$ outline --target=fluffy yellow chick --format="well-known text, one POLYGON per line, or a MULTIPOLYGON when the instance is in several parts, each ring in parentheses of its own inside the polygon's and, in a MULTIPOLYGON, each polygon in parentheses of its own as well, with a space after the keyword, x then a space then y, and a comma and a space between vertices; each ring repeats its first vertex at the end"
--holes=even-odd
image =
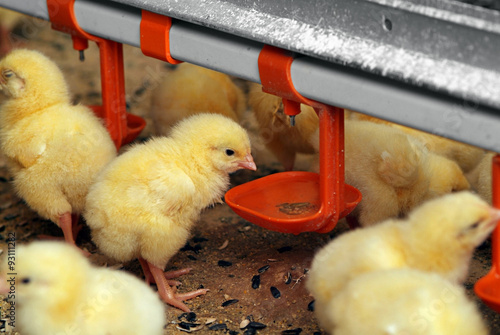
POLYGON ((164 305, 150 287, 136 277, 122 271, 93 267, 77 249, 65 243, 44 241, 16 247, 15 276, 10 276, 7 261, 3 265, 4 276, 0 282, 2 294, 15 295, 14 299, 16 311, 16 328, 24 335, 37 335, 76 334, 85 335, 108 334, 162 334, 165 321, 164 305), (11 284, 15 284, 15 292, 9 293, 11 284))
MULTIPOLYGON (((371 225, 387 219, 406 215, 413 208, 428 199, 448 193, 469 189, 469 184, 459 167, 456 163, 446 158, 430 153, 421 143, 402 131, 387 125, 364 121, 357 121, 345 120, 345 182, 361 190, 363 197, 361 202, 349 217, 350 222, 355 218, 363 226, 371 225)), ((312 142, 319 149, 317 132, 312 142)))
POLYGON ((470 184, 459 165, 454 161, 434 153, 429 153, 428 155, 427 164, 425 168, 429 181, 429 190, 426 199, 429 199, 449 193, 461 191, 470 189, 470 184))
POLYGON ((8 159, 9 170, 14 179, 13 183, 15 190, 40 216, 51 220, 62 228, 66 241, 74 244, 73 228, 75 228, 78 220, 76 215, 82 212, 85 204, 85 198, 89 187, 100 170, 116 156, 116 149, 105 127, 89 108, 80 105, 72 106, 67 86, 62 73, 56 64, 39 52, 22 49, 13 51, 0 61, 0 87, 9 98, 0 108, 0 148, 8 159))
POLYGON ((23 14, 0 7, 0 56, 4 55, 11 51, 13 46, 12 43, 11 33, 16 24, 25 16, 23 14))
POLYGON ((372 225, 391 217, 396 217, 407 214, 409 210, 421 203, 425 199, 429 186, 429 182, 424 170, 426 155, 424 148, 405 134, 391 127, 362 121, 345 121, 345 179, 347 183, 357 188, 362 192, 363 198, 361 202, 352 213, 362 226, 372 225))
POLYGON ((311 142, 311 138, 319 126, 319 119, 314 109, 309 106, 301 105, 301 112, 295 118, 295 126, 290 126, 290 117, 284 113, 283 106, 281 98, 262 91, 262 87, 260 84, 250 83, 249 102, 257 121, 261 138, 264 142, 266 148, 272 152, 283 166, 285 170, 289 171, 293 169, 296 153, 311 154, 317 152, 311 142))
POLYGON ((496 153, 490 152, 485 154, 483 158, 480 162, 467 176, 467 177, 471 184, 473 189, 486 201, 492 205, 492 160, 496 153))
POLYGON ((428 272, 434 272, 455 283, 462 283, 467 277, 469 264, 474 248, 483 242, 495 227, 500 215, 500 211, 491 207, 477 196, 469 192, 465 191, 443 196, 427 202, 413 210, 405 220, 391 219, 377 225, 349 232, 333 240, 316 254, 313 260, 307 287, 316 299, 316 311, 320 320, 328 320, 327 304, 352 280, 360 274, 384 269, 399 268, 413 268, 428 272))
POLYGON ((217 113, 228 117, 238 122, 246 108, 246 99, 240 88, 235 85, 228 75, 188 63, 180 63, 176 69, 168 73, 153 93, 152 100, 151 114, 157 135, 168 135, 171 128, 179 121, 194 114, 205 113, 217 113))
MULTIPOLYGON (((197 220, 202 209, 219 201, 229 185, 229 173, 243 168, 257 170, 251 154, 250 143, 246 131, 229 118, 216 114, 199 114, 185 119, 173 128, 170 137, 157 138, 136 146, 113 161, 100 175, 88 194, 85 218, 92 231, 93 240, 104 254, 123 262, 136 258, 140 258, 147 281, 153 277, 157 285, 161 296, 165 302, 185 311, 189 310, 181 301, 206 293, 206 289, 184 294, 176 294, 168 284, 163 271, 168 261, 187 241, 192 226, 197 220)), ((188 272, 187 270, 165 275, 169 278, 188 272)))
POLYGON ((358 335, 362 334, 379 335, 395 334, 406 335, 487 335, 488 331, 474 303, 468 299, 462 287, 446 280, 436 274, 423 272, 411 269, 395 269, 372 272, 360 275, 347 283, 345 287, 327 306, 329 319, 319 321, 325 326, 328 333, 338 335, 358 335))
POLYGON ((465 173, 471 171, 481 160, 485 153, 483 149, 463 143, 432 134, 394 123, 356 112, 351 111, 348 114, 350 119, 357 120, 365 120, 377 123, 386 124, 399 129, 416 138, 422 142, 431 152, 443 156, 456 162, 465 173))

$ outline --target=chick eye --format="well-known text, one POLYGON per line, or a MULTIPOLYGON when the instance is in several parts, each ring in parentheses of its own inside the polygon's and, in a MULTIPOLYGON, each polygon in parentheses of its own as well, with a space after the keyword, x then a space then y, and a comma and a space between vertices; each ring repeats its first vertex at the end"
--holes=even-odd
POLYGON ((23 278, 21 280, 22 285, 23 284, 29 284, 31 281, 31 279, 27 277, 23 278))
POLYGON ((3 70, 3 75, 5 78, 9 78, 13 76, 13 72, 10 70, 5 70, 4 72, 3 70))
POLYGON ((468 228, 472 230, 475 229, 477 229, 479 226, 481 222, 482 221, 478 221, 474 223, 469 226, 468 228))
POLYGON ((227 156, 233 156, 235 153, 235 151, 231 149, 226 149, 226 150, 225 152, 227 156))

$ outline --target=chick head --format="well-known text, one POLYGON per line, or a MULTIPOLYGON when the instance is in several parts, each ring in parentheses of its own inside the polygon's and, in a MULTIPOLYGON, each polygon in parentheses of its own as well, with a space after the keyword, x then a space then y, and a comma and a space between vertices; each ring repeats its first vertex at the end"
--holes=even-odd
POLYGON ((197 159, 209 164, 218 171, 222 171, 226 173, 231 173, 240 169, 244 169, 257 170, 251 154, 251 150, 250 141, 247 132, 239 125, 229 118, 218 114, 213 114, 203 113, 192 116, 181 121, 175 126, 171 133, 171 137, 178 143, 184 144, 190 148, 191 153, 197 156, 197 159))
POLYGON ((67 301, 75 298, 86 281, 87 272, 90 267, 88 262, 78 249, 63 242, 55 242, 43 241, 20 246, 16 246, 14 271, 9 268, 9 255, 6 255, 2 265, 2 272, 8 281, 11 277, 8 273, 15 272, 16 302, 22 305, 33 305, 50 307, 65 306, 67 301))
POLYGON ((67 86, 61 71, 55 63, 41 53, 36 51, 24 49, 18 49, 11 52, 0 61, 0 86, 3 92, 8 96, 15 99, 28 99, 39 106, 49 105, 55 102, 65 101, 69 101, 68 91, 67 86))
POLYGON ((500 218, 500 210, 491 207, 478 196, 466 191, 448 194, 425 203, 410 214, 409 219, 414 223, 413 230, 415 238, 421 238, 428 241, 432 240, 444 246, 457 248, 464 251, 470 251, 482 243, 493 230, 500 218))

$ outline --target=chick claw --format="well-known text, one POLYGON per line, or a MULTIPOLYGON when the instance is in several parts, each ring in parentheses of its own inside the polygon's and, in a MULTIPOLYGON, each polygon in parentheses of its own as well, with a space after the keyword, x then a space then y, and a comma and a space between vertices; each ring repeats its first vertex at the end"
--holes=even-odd
MULTIPOLYGON (((188 300, 204 294, 209 291, 206 289, 199 289, 195 291, 180 294, 176 294, 176 287, 172 288, 169 284, 169 278, 176 278, 172 276, 178 276, 189 272, 191 269, 185 269, 174 271, 169 272, 165 272, 161 269, 144 260, 143 261, 148 265, 149 271, 157 285, 159 294, 163 301, 170 305, 175 307, 185 312, 190 312, 190 310, 182 301, 188 300)), ((141 266, 143 263, 141 260, 141 266)))

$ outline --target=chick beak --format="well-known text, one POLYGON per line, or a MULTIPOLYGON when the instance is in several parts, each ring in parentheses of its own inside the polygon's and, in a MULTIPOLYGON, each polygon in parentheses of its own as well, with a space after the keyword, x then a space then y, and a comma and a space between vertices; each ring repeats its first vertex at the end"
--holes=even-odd
POLYGON ((237 165, 240 168, 248 169, 253 170, 257 170, 257 168, 252 156, 249 152, 244 158, 244 160, 238 162, 237 165))
POLYGON ((490 209, 490 219, 488 225, 494 227, 495 227, 500 219, 500 209, 499 209, 492 207, 490 209))

